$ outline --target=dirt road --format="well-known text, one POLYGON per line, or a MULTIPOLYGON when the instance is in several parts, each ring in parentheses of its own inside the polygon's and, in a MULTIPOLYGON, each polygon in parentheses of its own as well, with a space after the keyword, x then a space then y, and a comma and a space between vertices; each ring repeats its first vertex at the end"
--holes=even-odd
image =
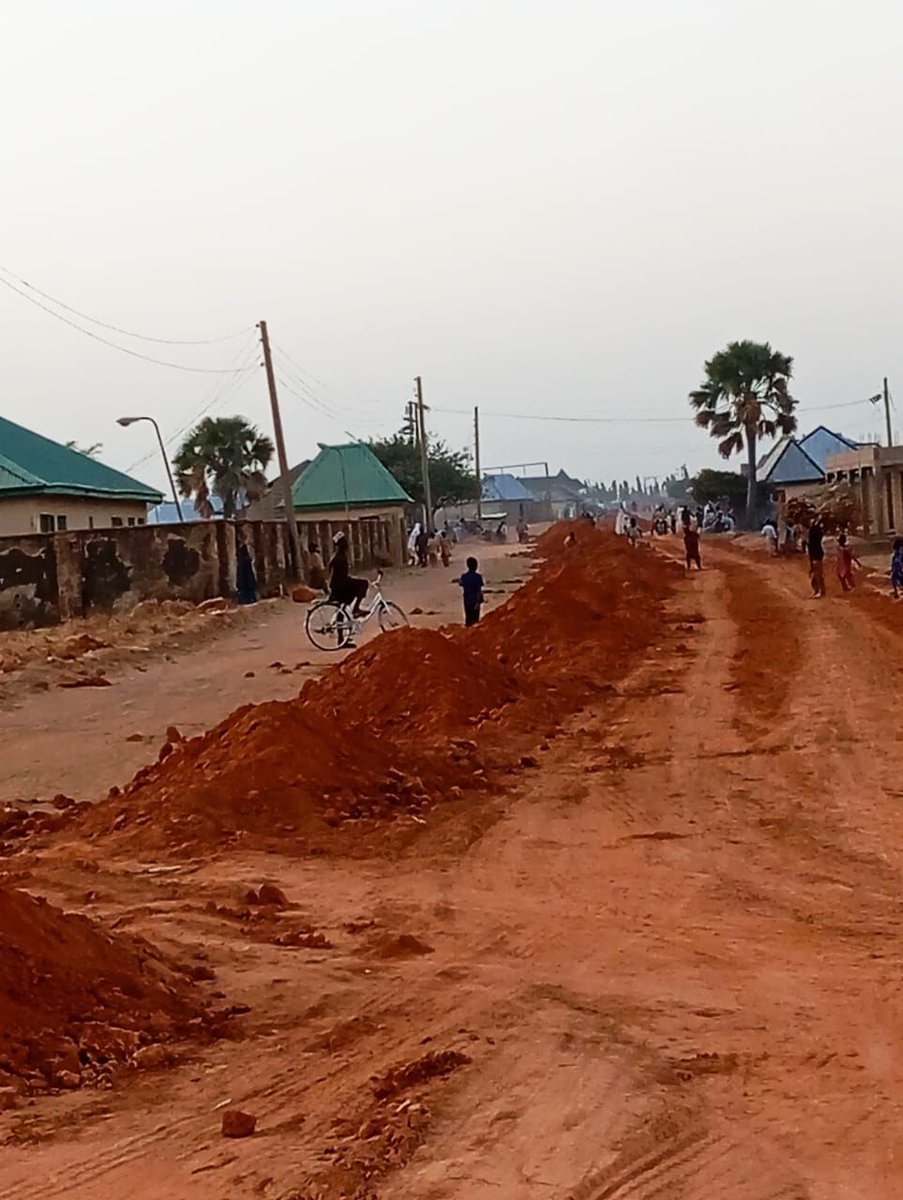
POLYGON ((64 1094, 0 1116, 0 1200, 190 1197, 200 1200, 322 1200, 343 1195, 390 1200, 512 1197, 582 1200, 887 1200, 903 1194, 903 1163, 895 1143, 903 1095, 903 1031, 899 1019, 903 798, 900 739, 890 712, 903 644, 858 598, 809 602, 803 570, 715 550, 668 602, 668 629, 613 694, 587 704, 493 800, 494 815, 457 810, 400 858, 367 861, 235 852, 152 876, 146 863, 101 860, 92 871, 50 858, 32 867, 47 894, 75 905, 88 885, 99 895, 91 910, 178 953, 192 948, 217 971, 217 986, 232 1001, 251 1005, 243 1039, 196 1051, 174 1069, 126 1078, 113 1092, 64 1094), (205 908, 207 901, 229 904, 262 878, 277 881, 293 905, 276 923, 304 921, 332 945, 288 950, 205 908), (220 1140, 217 1108, 229 1099, 259 1115, 259 1133, 245 1142, 220 1140))

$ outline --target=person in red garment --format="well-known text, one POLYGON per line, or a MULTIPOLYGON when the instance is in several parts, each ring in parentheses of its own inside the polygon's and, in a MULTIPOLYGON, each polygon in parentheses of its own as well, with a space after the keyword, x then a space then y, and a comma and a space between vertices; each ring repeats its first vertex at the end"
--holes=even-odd
POLYGON ((853 554, 847 543, 847 533, 839 533, 837 540, 837 549, 836 564, 837 574, 843 591, 850 591, 855 587, 854 572, 854 567, 861 568, 861 563, 853 554))

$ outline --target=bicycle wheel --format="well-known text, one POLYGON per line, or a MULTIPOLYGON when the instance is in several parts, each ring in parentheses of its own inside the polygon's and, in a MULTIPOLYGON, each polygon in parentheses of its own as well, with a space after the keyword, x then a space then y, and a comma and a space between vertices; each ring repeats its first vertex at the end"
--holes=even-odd
POLYGON ((342 649, 352 636, 352 624, 343 607, 331 601, 321 601, 316 603, 309 609, 305 622, 305 627, 308 638, 316 648, 326 651, 336 651, 342 649))
POLYGON ((378 619, 381 631, 386 632, 408 626, 409 622, 407 616, 399 606, 390 601, 383 601, 378 614, 378 619))

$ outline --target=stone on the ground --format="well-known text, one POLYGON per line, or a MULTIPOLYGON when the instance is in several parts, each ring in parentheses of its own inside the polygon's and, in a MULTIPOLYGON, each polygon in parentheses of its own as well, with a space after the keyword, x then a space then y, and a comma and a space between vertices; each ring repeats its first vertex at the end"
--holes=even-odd
POLYGON ((257 1117, 238 1109, 227 1108, 222 1115, 222 1124, 221 1128, 222 1136, 232 1138, 241 1138, 250 1136, 255 1132, 257 1117))

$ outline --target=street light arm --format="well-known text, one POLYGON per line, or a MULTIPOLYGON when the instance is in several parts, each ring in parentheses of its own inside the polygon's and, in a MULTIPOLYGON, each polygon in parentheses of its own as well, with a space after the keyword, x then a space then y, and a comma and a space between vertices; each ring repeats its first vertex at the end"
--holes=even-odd
POLYGON ((146 416, 119 417, 116 422, 121 426, 126 427, 141 421, 148 421, 153 425, 168 478, 171 491, 180 523, 184 523, 184 517, 171 468, 159 426, 155 418, 146 416))

